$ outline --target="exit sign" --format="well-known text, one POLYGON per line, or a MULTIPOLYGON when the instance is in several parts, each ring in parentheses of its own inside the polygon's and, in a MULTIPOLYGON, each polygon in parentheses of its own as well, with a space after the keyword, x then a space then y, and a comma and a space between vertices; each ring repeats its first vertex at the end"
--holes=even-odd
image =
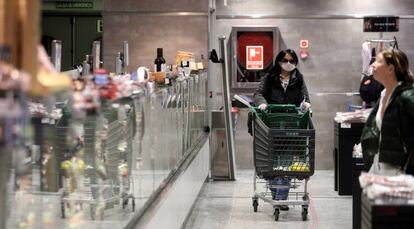
POLYGON ((100 33, 104 32, 103 31, 103 20, 102 19, 98 19, 96 24, 97 28, 97 32, 100 33))
POLYGON ((55 5, 56 9, 93 9, 93 2, 76 2, 62 1, 64 2, 58 1, 60 2, 55 2, 55 5))
POLYGON ((263 46, 246 46, 246 69, 251 70, 262 70, 263 68, 263 46))

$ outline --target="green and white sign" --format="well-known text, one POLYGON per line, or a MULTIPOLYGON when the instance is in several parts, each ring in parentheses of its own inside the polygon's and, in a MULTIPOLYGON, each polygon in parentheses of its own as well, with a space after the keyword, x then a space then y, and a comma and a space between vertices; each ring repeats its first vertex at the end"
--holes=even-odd
POLYGON ((71 2, 67 1, 63 2, 58 1, 60 2, 55 2, 55 5, 56 9, 93 9, 93 2, 71 2))
POLYGON ((97 28, 97 32, 100 33, 104 32, 103 31, 103 20, 102 19, 98 19, 96 24, 97 28))

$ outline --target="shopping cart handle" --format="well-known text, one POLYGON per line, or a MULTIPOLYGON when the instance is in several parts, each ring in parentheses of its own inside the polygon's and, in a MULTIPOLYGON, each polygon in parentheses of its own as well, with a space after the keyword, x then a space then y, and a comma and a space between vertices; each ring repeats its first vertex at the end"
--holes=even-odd
POLYGON ((265 110, 262 110, 255 106, 256 107, 250 107, 251 110, 256 113, 258 112, 261 113, 270 113, 279 112, 284 113, 287 111, 299 112, 297 111, 301 110, 293 104, 269 104, 265 110))
POLYGON ((293 109, 297 108, 295 104, 270 104, 267 106, 275 109, 293 109))
POLYGON ((271 112, 278 111, 298 111, 299 109, 296 105, 292 104, 270 104, 267 106, 267 110, 271 112))

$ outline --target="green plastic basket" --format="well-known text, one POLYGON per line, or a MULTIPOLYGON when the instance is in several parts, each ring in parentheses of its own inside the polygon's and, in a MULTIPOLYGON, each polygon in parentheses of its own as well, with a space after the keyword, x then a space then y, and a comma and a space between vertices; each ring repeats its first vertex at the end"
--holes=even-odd
POLYGON ((306 129, 308 125, 310 116, 309 110, 305 112, 301 112, 297 106, 288 104, 279 105, 271 104, 273 105, 268 105, 267 110, 263 111, 255 107, 258 116, 269 128, 286 129, 306 129))

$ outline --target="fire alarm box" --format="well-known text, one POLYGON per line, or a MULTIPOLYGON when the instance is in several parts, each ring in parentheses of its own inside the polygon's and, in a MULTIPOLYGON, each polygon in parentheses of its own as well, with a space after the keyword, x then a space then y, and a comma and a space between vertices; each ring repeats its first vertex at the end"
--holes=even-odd
POLYGON ((262 78, 273 66, 275 58, 279 51, 279 31, 277 27, 232 27, 231 38, 229 39, 230 45, 230 52, 231 56, 230 61, 231 66, 230 68, 231 92, 252 92, 256 89, 262 78))

